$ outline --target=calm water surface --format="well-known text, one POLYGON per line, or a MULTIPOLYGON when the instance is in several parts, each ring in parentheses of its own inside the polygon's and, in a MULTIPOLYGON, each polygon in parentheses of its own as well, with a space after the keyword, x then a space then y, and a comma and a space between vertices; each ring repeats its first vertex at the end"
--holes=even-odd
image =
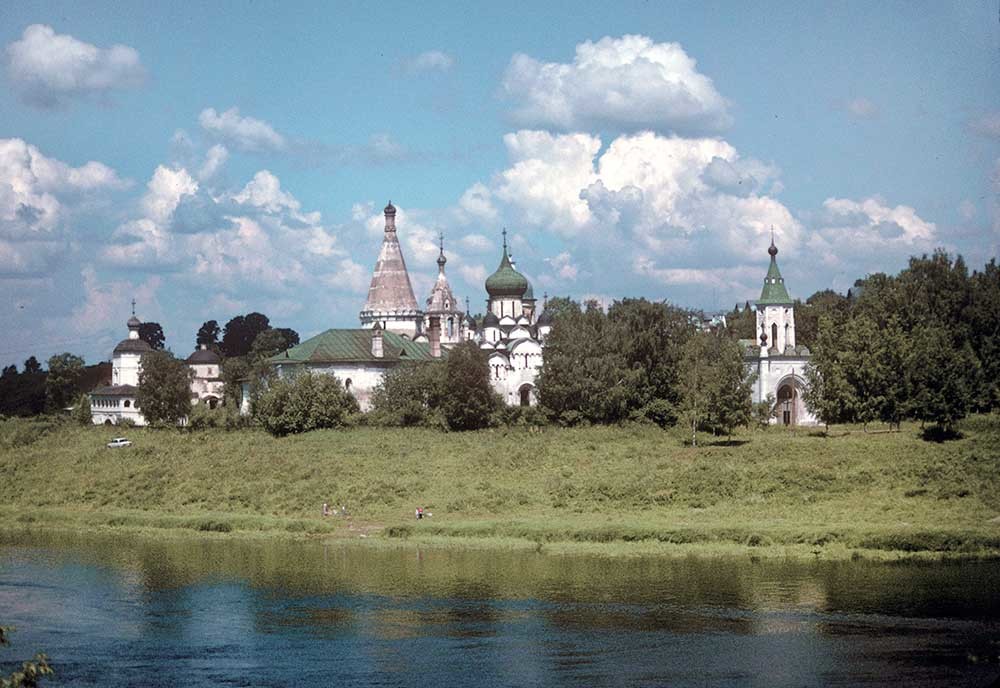
POLYGON ((0 650, 0 669, 43 648, 59 671, 54 685, 91 686, 579 686, 832 686, 837 685, 988 686, 1000 673, 1000 567, 999 563, 899 564, 757 561, 748 558, 609 561, 597 558, 285 543, 184 542, 166 543, 127 538, 50 536, 30 540, 0 535, 0 624, 18 626, 11 647, 0 650))

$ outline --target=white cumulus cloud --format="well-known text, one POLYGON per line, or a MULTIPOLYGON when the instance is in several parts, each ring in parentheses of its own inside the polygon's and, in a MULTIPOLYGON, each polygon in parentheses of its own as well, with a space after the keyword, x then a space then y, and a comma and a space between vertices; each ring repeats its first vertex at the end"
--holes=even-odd
POLYGON ((12 224, 22 228, 52 230, 58 219, 62 206, 59 199, 82 193, 126 188, 130 183, 121 179, 114 170, 100 162, 91 161, 79 167, 73 167, 57 159, 46 156, 37 147, 17 138, 0 139, 0 232, 9 234, 12 224))
POLYGON ((444 72, 448 71, 455 65, 455 59, 450 55, 440 50, 428 50, 403 61, 404 70, 410 73, 431 72, 435 71, 444 72))
POLYGON ((647 129, 685 133, 715 133, 731 125, 728 102, 716 89, 711 79, 698 71, 696 62, 679 43, 658 43, 643 35, 626 35, 619 38, 605 37, 596 42, 587 41, 578 45, 572 63, 546 63, 520 53, 514 55, 506 70, 502 84, 503 94, 514 103, 513 116, 518 123, 530 127, 554 128, 567 131, 605 129, 628 131, 647 129))
POLYGON ((241 150, 252 152, 278 152, 286 150, 287 144, 285 137, 280 134, 267 122, 248 116, 242 116, 238 108, 234 107, 221 113, 216 112, 215 108, 206 108, 199 114, 199 123, 204 130, 241 150))
POLYGON ((114 45, 108 48, 101 48, 65 34, 57 34, 51 26, 36 24, 26 27, 21 38, 6 47, 6 68, 9 80, 20 99, 27 104, 41 108, 63 108, 75 100, 94 98, 107 98, 113 90, 139 87, 145 81, 145 70, 135 49, 124 45, 114 45))

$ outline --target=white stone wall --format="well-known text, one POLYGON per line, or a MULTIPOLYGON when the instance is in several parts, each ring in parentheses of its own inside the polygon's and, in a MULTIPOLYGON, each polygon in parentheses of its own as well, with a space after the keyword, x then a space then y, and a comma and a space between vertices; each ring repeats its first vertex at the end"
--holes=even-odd
POLYGON ((361 327, 365 329, 371 329, 377 321, 381 325, 383 330, 390 331, 413 339, 422 332, 423 316, 422 311, 361 311, 360 316, 361 327))
POLYGON ((141 354, 128 352, 115 354, 112 360, 112 385, 126 385, 139 386, 139 374, 141 370, 141 354))
MULTIPOLYGON (((357 363, 350 364, 318 365, 306 367, 309 371, 315 374, 322 374, 333 375, 339 379, 341 383, 348 387, 348 391, 356 398, 362 411, 370 411, 372 406, 372 394, 375 388, 382 380, 388 368, 384 366, 375 366, 357 363)), ((283 377, 289 374, 294 375, 302 366, 290 366, 286 368, 279 364, 276 368, 279 376, 283 377)))
POLYGON ((107 420, 113 425, 118 425, 124 419, 129 419, 138 426, 143 426, 147 424, 143 415, 135 406, 135 398, 123 396, 119 397, 91 396, 91 406, 92 422, 96 425, 103 425, 107 420))
MULTIPOLYGON (((766 356, 750 362, 747 367, 758 374, 753 390, 753 402, 757 403, 772 395, 777 403, 779 389, 786 384, 794 384, 797 390, 795 405, 795 420, 797 425, 818 425, 818 420, 805 406, 802 395, 806 387, 804 373, 808 359, 800 357, 766 356)), ((779 416, 772 419, 772 423, 780 423, 783 419, 779 416)))
POLYGON ((492 299, 489 304, 489 308, 498 318, 511 317, 513 320, 522 315, 524 311, 521 299, 517 297, 501 297, 503 298, 492 299))
POLYGON ((217 379, 221 374, 221 365, 217 363, 211 364, 188 364, 194 373, 190 388, 192 394, 196 395, 192 400, 192 404, 196 404, 209 397, 215 397, 221 400, 224 392, 224 383, 217 379))
POLYGON ((756 328, 755 339, 759 344, 762 324, 767 335, 769 348, 776 347, 779 352, 783 353, 788 346, 795 347, 795 333, 794 314, 792 306, 774 305, 758 306, 756 314, 756 328), (773 338, 776 332, 777 339, 773 338))
POLYGON ((542 364, 542 347, 536 340, 525 340, 517 343, 510 351, 495 351, 490 354, 488 361, 491 383, 494 389, 508 405, 520 405, 522 388, 527 385, 531 388, 530 405, 537 405, 537 377, 542 364))

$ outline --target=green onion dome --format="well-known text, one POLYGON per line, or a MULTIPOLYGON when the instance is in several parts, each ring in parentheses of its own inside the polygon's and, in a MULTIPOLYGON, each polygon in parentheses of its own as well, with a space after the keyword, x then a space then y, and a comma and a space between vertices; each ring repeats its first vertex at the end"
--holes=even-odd
POLYGON ((522 298, 529 285, 527 279, 520 273, 515 270, 511 264, 507 251, 506 240, 504 240, 503 254, 501 262, 497 270, 487 278, 485 287, 490 297, 511 297, 522 298))

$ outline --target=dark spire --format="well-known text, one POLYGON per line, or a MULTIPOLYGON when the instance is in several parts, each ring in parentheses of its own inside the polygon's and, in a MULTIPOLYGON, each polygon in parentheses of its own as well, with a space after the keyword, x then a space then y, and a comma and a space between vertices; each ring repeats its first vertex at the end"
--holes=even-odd
POLYGON ((774 241, 774 229, 772 224, 771 229, 771 243, 769 249, 768 247, 768 252, 773 261, 778 252, 777 248, 774 241))

